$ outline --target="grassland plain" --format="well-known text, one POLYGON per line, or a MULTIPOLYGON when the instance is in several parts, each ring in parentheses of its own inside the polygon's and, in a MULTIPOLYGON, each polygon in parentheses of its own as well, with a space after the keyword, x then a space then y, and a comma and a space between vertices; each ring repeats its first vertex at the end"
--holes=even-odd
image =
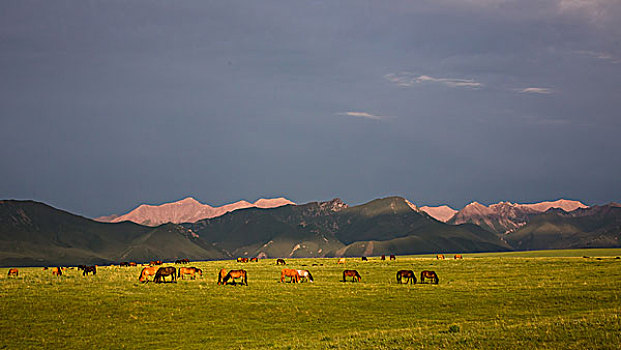
POLYGON ((203 268, 203 279, 181 281, 175 284, 137 283, 140 268, 100 267, 96 276, 83 277, 77 270, 69 269, 61 278, 39 268, 20 268, 19 278, 7 277, 7 268, 0 269, 0 348, 143 349, 361 349, 478 348, 527 349, 531 348, 570 349, 619 349, 621 342, 621 258, 621 249, 549 251, 493 254, 466 254, 463 260, 436 261, 431 255, 397 257, 397 261, 383 261, 371 257, 367 263, 349 257, 345 265, 338 265, 335 259, 289 259, 287 267, 310 269, 316 283, 278 284, 281 269, 272 258, 245 264, 229 261, 194 262, 189 265, 203 268), (397 285, 395 275, 399 269, 426 270, 435 270, 441 279, 439 285, 397 285), (245 268, 248 272, 249 286, 216 286, 216 275, 220 268, 245 268), (357 269, 363 277, 360 283, 340 282, 344 268, 357 269))

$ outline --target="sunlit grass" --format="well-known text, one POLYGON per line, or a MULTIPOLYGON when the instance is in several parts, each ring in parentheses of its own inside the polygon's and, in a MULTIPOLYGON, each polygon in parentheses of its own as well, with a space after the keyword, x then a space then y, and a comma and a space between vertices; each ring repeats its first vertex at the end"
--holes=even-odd
POLYGON ((242 264, 231 261, 190 263, 204 270, 203 279, 179 281, 175 284, 138 283, 139 267, 123 268, 99 267, 96 276, 83 277, 77 270, 68 270, 60 279, 39 268, 20 268, 20 277, 7 279, 7 269, 0 269, 1 330, 0 348, 98 348, 117 349, 172 348, 189 349, 220 348, 333 348, 337 349, 448 348, 504 348, 515 349, 538 348, 617 348, 621 341, 621 259, 621 249, 589 250, 514 253, 465 255, 463 260, 436 260, 430 256, 397 257, 397 261, 382 261, 372 257, 368 263, 348 258, 345 265, 338 265, 335 259, 289 259, 287 267, 310 269, 316 283, 278 284, 281 266, 276 266, 274 259, 242 264), (399 269, 435 270, 440 278, 440 285, 397 285, 395 275, 399 269), (220 268, 243 268, 247 270, 249 286, 217 286, 216 275, 220 268), (361 283, 341 282, 342 270, 357 269, 362 277, 361 283))

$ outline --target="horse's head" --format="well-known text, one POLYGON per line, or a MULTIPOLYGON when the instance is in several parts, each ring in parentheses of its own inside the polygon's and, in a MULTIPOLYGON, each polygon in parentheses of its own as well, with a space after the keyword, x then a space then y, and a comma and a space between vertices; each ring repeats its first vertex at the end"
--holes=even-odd
POLYGON ((197 268, 196 271, 202 278, 202 270, 197 268))

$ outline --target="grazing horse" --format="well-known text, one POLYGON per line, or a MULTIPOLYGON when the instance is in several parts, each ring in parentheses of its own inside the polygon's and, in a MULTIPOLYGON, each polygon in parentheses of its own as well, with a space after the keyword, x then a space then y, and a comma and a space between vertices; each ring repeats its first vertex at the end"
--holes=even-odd
POLYGON ((367 257, 363 256, 362 256, 361 260, 364 261, 368 261, 367 257))
POLYGON ((129 266, 135 267, 136 265, 137 267, 137 263, 133 262, 129 262, 129 266))
POLYGON ((337 263, 338 264, 345 264, 346 260, 345 258, 340 258, 337 263))
POLYGON ((8 270, 8 277, 14 276, 17 277, 19 273, 17 268, 12 268, 8 270))
POLYGON ((291 278, 289 282, 292 283, 296 283, 300 282, 300 275, 296 269, 282 269, 281 273, 281 277, 280 281, 281 283, 286 281, 286 277, 290 277, 291 278))
POLYGON ((402 279, 407 279, 405 283, 407 284, 409 283, 416 284, 417 280, 415 274, 412 270, 401 270, 397 272, 396 277, 398 283, 402 283, 402 279))
POLYGON ((245 263, 249 262, 249 259, 247 258, 238 257, 237 260, 237 262, 245 263))
POLYGON ((162 265, 163 263, 162 261, 158 260, 156 261, 150 261, 150 263, 149 264, 153 266, 158 265, 162 265))
POLYGON ((392 255, 390 255, 390 260, 396 260, 396 259, 395 255, 390 254, 392 255))
POLYGON ((258 262, 258 258, 256 257, 254 257, 249 260, 252 262, 258 262))
POLYGON ((94 266, 85 266, 83 269, 83 276, 87 276, 89 272, 93 274, 91 275, 95 275, 96 273, 96 267, 94 266))
POLYGON ((297 270, 298 273, 300 277, 300 281, 302 281, 302 279, 307 280, 312 283, 314 280, 309 270, 297 270))
POLYGON ((276 264, 277 265, 286 265, 286 263, 284 259, 277 259, 276 264))
POLYGON ((154 282, 157 283, 162 283, 167 281, 163 277, 169 276, 173 277, 170 283, 176 283, 176 268, 171 266, 169 267, 160 267, 157 271, 154 278, 154 282))
POLYGON ((240 278, 242 279, 241 284, 244 285, 245 283, 246 287, 248 285, 247 280, 247 274, 245 270, 239 269, 241 270, 233 270, 229 271, 223 279, 222 281, 224 285, 226 285, 228 280, 232 279, 233 280, 231 284, 236 284, 235 279, 240 278))
POLYGON ((456 254, 455 256, 454 254, 454 259, 463 259, 463 256, 460 254, 456 254))
POLYGON ((381 255, 381 259, 382 261, 386 260, 386 259, 385 255, 381 255))
POLYGON ((425 278, 430 279, 432 279, 432 283, 434 284, 438 284, 439 280, 439 279, 435 271, 431 271, 425 270, 426 271, 422 271, 420 277, 421 283, 425 283, 425 278))
POLYGON ((361 277, 359 273, 355 270, 344 270, 343 273, 343 282, 346 282, 346 277, 352 277, 352 282, 359 282, 361 279, 361 277))
POLYGON ((437 254, 436 257, 437 260, 444 260, 445 258, 446 257, 442 254, 437 254))
POLYGON ((198 273, 202 278, 202 270, 198 268, 194 267, 180 267, 178 270, 178 276, 176 277, 181 277, 181 279, 184 279, 184 275, 191 275, 191 279, 195 279, 195 274, 198 273))
POLYGON ((62 269, 59 267, 53 267, 52 270, 52 274, 56 276, 62 276, 62 269))
MULTIPOLYGON (((128 267, 130 266, 129 263, 130 262, 122 262, 118 265, 121 267, 128 267)), ((77 267, 80 268, 80 266, 77 267)), ((83 266, 85 265, 80 265, 83 266)))
POLYGON ((149 280, 149 276, 155 275, 157 270, 158 269, 154 266, 150 266, 152 267, 144 267, 141 272, 139 277, 139 281, 142 282, 148 282, 149 280))

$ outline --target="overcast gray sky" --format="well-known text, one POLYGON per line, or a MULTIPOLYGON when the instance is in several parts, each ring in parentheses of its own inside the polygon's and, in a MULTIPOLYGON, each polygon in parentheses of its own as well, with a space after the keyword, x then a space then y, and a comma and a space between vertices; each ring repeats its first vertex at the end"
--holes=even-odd
POLYGON ((161 203, 191 196, 212 205, 281 195, 299 203, 340 197, 352 205, 387 195, 401 195, 420 205, 448 204, 458 208, 474 200, 484 203, 501 201, 530 202, 564 197, 594 204, 621 200, 621 0, 565 0, 281 1, 17 1, 0 1, 0 198, 35 199, 88 217, 128 211, 141 203, 161 203))

